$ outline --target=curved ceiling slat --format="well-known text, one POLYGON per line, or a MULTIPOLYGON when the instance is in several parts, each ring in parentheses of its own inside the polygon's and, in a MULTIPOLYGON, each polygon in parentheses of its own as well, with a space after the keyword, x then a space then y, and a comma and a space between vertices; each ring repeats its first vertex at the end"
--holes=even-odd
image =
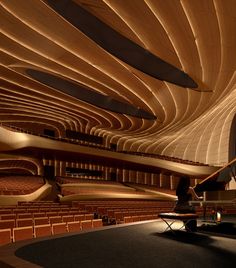
MULTIPOLYGON (((62 135, 65 129, 76 130, 104 137, 108 146, 110 142, 118 143, 118 150, 133 150, 168 155, 210 164, 224 164, 228 159, 229 130, 236 111, 236 62, 234 58, 236 43, 236 21, 235 0, 202 0, 198 1, 178 0, 165 1, 159 0, 127 0, 123 1, 103 0, 72 0, 75 4, 81 7, 129 40, 190 75, 199 85, 198 91, 183 88, 167 82, 160 81, 125 63, 108 52, 52 9, 46 0, 15 1, 1 0, 0 5, 0 21, 2 30, 0 40, 0 117, 3 121, 20 126, 29 121, 32 114, 31 122, 58 129, 62 135), (97 92, 124 102, 156 115, 158 119, 151 121, 104 110, 66 95, 27 76, 25 69, 32 69, 49 73, 86 86, 97 92)), ((62 0, 52 1, 57 3, 62 0)))

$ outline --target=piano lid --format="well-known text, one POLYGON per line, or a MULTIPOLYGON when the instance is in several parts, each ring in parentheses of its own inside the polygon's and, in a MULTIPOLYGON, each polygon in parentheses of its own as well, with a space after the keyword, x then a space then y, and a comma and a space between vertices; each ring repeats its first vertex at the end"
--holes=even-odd
POLYGON ((235 179, 236 181, 236 171, 235 173, 236 167, 236 158, 234 159, 226 165, 218 170, 218 171, 212 174, 205 179, 203 180, 194 187, 194 190, 199 193, 199 192, 210 191, 216 191, 225 190, 225 187, 228 182, 232 179, 235 179))

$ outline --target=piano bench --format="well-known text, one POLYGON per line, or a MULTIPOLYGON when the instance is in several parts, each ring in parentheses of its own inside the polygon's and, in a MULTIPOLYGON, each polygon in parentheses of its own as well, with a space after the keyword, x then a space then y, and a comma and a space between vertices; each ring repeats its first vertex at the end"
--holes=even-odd
POLYGON ((168 213, 159 213, 158 216, 167 224, 167 228, 163 231, 166 232, 167 230, 171 230, 174 233, 175 230, 181 230, 184 226, 187 231, 192 232, 192 231, 193 230, 189 229, 188 224, 191 220, 195 220, 199 217, 197 214, 193 213, 180 213, 170 212, 168 213), (179 228, 177 229, 173 229, 172 226, 176 221, 183 221, 183 225, 179 228), (169 223, 168 220, 171 220, 169 223))

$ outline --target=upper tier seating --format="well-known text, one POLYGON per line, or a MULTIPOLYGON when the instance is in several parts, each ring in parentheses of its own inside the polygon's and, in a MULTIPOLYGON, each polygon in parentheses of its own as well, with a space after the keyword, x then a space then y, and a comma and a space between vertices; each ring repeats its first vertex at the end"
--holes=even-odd
MULTIPOLYGON (((101 144, 95 144, 91 142, 81 141, 83 140, 77 140, 66 138, 61 138, 44 135, 40 134, 34 133, 25 129, 10 125, 6 124, 1 124, 1 126, 5 126, 4 127, 13 131, 39 136, 56 140, 75 144, 92 147, 94 148, 112 151, 115 151, 111 148, 109 148, 101 144)), ((193 165, 208 166, 208 165, 203 163, 191 161, 191 160, 177 158, 175 157, 157 154, 142 152, 130 151, 120 150, 122 151, 117 151, 117 152, 141 156, 146 157, 156 158, 180 163, 185 164, 193 165)))

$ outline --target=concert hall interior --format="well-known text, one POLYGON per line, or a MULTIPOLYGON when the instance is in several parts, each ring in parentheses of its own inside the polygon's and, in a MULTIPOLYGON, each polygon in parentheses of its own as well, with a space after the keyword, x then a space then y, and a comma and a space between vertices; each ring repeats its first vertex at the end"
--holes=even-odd
POLYGON ((1 27, 0 50, 0 267, 137 267, 190 267, 192 261, 196 267, 230 267, 236 260, 236 61, 235 56, 236 38, 236 0, 10 0, 0 0, 0 23, 1 27), (193 200, 188 200, 192 215, 180 215, 174 210, 178 197, 176 190, 183 176, 189 177, 193 200), (188 217, 196 219, 198 229, 193 232, 187 228, 188 217))

